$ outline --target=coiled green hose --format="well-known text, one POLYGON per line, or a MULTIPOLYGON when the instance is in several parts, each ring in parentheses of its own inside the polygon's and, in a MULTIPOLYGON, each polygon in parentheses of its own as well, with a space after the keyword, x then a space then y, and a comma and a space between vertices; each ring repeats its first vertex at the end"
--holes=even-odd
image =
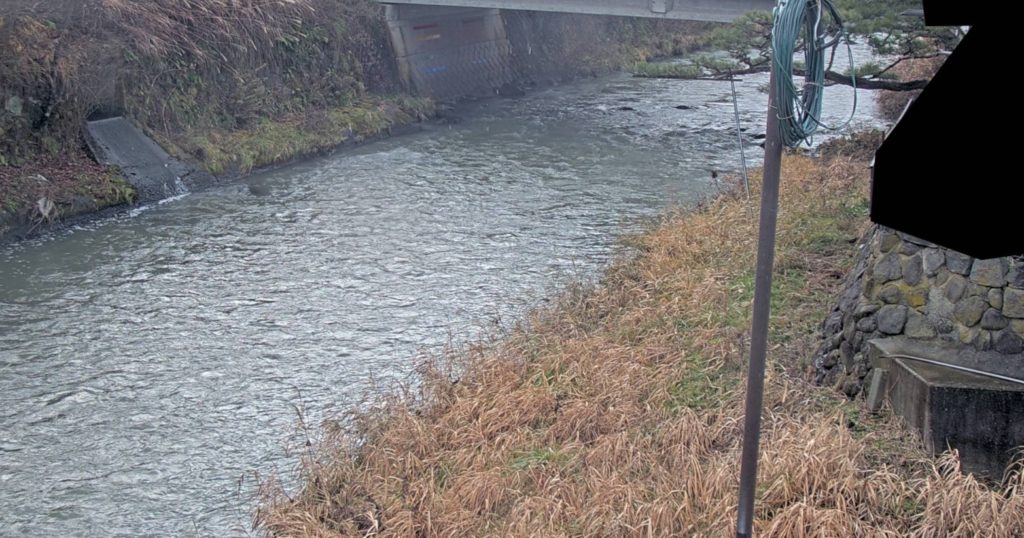
POLYGON ((774 22, 771 39, 772 63, 781 133, 784 145, 795 148, 805 141, 810 144, 812 136, 819 127, 832 130, 841 129, 851 121, 856 109, 856 83, 851 48, 840 17, 831 0, 780 0, 774 11, 774 22), (854 111, 842 126, 832 127, 824 125, 821 120, 821 115, 825 84, 825 52, 838 45, 842 41, 846 41, 854 90, 854 111), (797 87, 793 79, 793 56, 801 47, 806 63, 803 89, 797 87))

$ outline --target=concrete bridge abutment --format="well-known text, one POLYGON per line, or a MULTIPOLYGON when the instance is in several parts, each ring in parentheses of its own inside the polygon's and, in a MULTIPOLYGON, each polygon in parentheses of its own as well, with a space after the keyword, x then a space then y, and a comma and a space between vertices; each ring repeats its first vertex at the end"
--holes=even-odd
POLYGON ((411 92, 437 98, 451 98, 489 94, 512 81, 513 75, 510 59, 510 46, 500 9, 390 4, 386 6, 387 19, 402 81, 411 92))

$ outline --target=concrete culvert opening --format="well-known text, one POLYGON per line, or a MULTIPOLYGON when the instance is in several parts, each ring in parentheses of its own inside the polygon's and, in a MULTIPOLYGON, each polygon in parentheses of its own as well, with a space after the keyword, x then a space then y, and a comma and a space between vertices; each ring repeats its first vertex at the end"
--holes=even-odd
POLYGON ((124 109, 120 104, 104 103, 93 108, 86 117, 86 122, 92 122, 104 120, 122 116, 124 115, 124 109))

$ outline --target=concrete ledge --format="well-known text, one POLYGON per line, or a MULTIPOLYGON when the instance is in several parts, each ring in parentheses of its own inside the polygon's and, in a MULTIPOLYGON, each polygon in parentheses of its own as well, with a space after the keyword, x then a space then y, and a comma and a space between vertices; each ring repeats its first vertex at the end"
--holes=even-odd
POLYGON ((871 403, 874 408, 882 394, 896 413, 904 418, 921 433, 926 448, 935 455, 952 447, 959 451, 964 470, 999 481, 1020 446, 1024 446, 1024 385, 951 368, 946 365, 961 366, 1019 378, 1022 357, 1015 358, 1004 355, 965 351, 898 338, 873 340, 869 342, 869 353, 872 363, 880 374, 872 380, 871 403), (909 357, 925 359, 936 363, 923 362, 909 357), (881 385, 877 394, 874 386, 877 381, 881 385))

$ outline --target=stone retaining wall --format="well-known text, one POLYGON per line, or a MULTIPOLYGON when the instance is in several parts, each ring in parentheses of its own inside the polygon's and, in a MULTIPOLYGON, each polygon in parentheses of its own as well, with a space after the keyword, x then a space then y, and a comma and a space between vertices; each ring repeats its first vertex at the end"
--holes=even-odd
POLYGON ((870 229, 861 243, 861 252, 838 303, 823 324, 824 340, 814 360, 818 382, 835 384, 851 397, 860 393, 870 368, 866 353, 868 340, 900 335, 914 339, 951 342, 982 351, 995 351, 1008 356, 1007 360, 1019 361, 1024 372, 1024 257, 979 260, 887 228, 876 226, 870 229))

